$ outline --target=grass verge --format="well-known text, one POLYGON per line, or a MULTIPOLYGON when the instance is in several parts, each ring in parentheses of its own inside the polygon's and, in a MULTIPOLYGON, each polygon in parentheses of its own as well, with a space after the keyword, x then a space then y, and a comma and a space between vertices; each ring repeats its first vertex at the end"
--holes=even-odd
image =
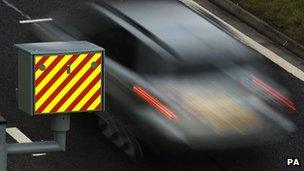
POLYGON ((260 18, 271 25, 275 28, 288 36, 296 41, 302 45, 304 45, 304 0, 269 0, 265 1, 257 0, 231 0, 238 4, 243 8, 260 18))

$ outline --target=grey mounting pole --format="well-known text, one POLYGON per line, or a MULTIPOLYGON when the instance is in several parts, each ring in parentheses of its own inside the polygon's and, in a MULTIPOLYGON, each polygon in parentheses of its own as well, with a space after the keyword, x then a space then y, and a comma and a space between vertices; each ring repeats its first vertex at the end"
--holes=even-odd
POLYGON ((0 171, 5 171, 7 166, 7 154, 26 154, 39 153, 56 152, 65 151, 66 147, 66 134, 67 132, 70 128, 70 116, 67 114, 63 115, 58 115, 52 116, 51 124, 51 128, 53 131, 54 135, 54 139, 51 141, 45 141, 29 143, 18 143, 6 144, 6 140, 5 138, 6 134, 5 131, 6 127, 6 123, 4 119, 0 116, 0 171), (1 117, 5 123, 1 124, 1 122, 1 117))
POLYGON ((4 118, 3 119, 1 115, 0 116, 0 171, 5 171, 7 167, 7 158, 6 141, 6 122, 4 118))

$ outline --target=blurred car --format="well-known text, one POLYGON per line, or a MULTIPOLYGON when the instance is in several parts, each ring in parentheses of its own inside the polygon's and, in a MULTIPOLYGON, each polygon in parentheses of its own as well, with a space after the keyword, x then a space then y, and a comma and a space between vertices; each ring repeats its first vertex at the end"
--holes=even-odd
POLYGON ((178 1, 169 0, 161 1, 144 0, 136 1, 111 0, 92 3, 78 4, 64 11, 58 11, 51 15, 54 22, 34 24, 33 28, 42 41, 55 41, 86 40, 96 44, 106 49, 106 113, 97 113, 103 133, 113 142, 131 157, 139 158, 143 155, 141 145, 142 144, 155 151, 176 151, 225 149, 269 143, 280 139, 294 130, 294 125, 281 114, 285 110, 296 111, 295 107, 286 90, 260 71, 266 59, 260 54, 239 41, 215 20, 204 14, 198 13, 178 1))

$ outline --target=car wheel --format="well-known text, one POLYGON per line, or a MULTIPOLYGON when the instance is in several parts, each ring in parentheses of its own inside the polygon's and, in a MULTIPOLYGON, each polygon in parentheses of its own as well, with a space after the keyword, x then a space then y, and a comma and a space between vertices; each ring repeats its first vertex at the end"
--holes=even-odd
POLYGON ((143 153, 142 148, 140 144, 136 138, 129 130, 127 127, 118 116, 110 114, 111 113, 105 112, 103 113, 97 113, 99 127, 103 135, 109 139, 112 143, 118 147, 133 160, 136 162, 141 162, 143 159, 143 153))

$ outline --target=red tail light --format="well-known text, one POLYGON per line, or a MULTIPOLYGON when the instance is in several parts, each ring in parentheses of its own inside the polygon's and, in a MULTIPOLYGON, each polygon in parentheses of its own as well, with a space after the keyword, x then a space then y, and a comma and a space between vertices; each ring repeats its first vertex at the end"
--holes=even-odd
POLYGON ((255 85, 262 90, 270 95, 274 97, 282 103, 286 105, 288 107, 294 111, 296 111, 296 109, 294 103, 286 97, 284 96, 273 88, 268 85, 258 78, 256 76, 252 75, 251 76, 252 80, 255 85))
POLYGON ((162 103, 155 97, 148 92, 146 90, 139 86, 133 86, 133 91, 140 97, 145 101, 151 105, 152 106, 159 111, 168 118, 171 119, 176 119, 176 115, 168 107, 162 103))

